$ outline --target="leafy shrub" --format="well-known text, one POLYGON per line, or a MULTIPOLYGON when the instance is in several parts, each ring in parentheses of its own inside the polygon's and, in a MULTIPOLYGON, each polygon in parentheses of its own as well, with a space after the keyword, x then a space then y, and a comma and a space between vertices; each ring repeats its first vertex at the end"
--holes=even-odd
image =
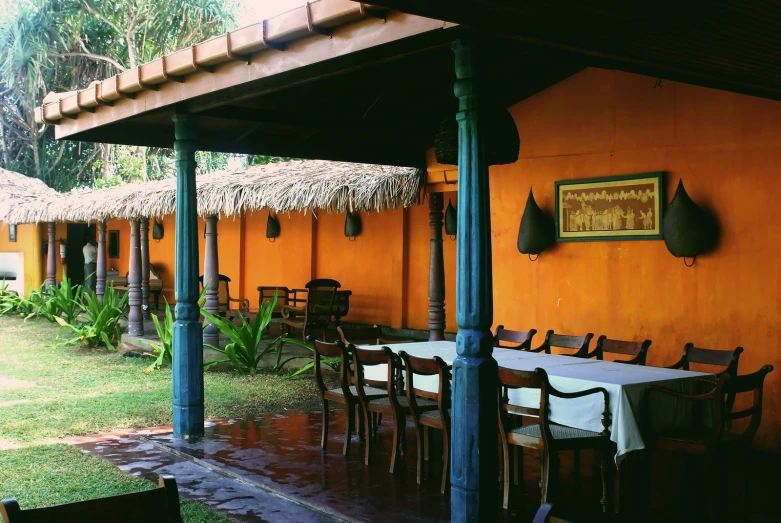
POLYGON ((156 344, 143 340, 148 345, 156 352, 156 360, 143 370, 147 374, 162 367, 164 363, 172 364, 173 356, 173 326, 174 322, 173 317, 169 303, 165 299, 165 316, 162 325, 156 314, 151 315, 156 329, 160 343, 156 344))
MULTIPOLYGON (((339 373, 341 369, 341 357, 335 357, 321 356, 320 361, 336 373, 339 373)), ((311 351, 313 359, 291 375, 291 377, 295 377, 313 369, 314 367, 314 357, 315 355, 313 347, 306 345, 301 345, 311 351)))
POLYGON ((8 290, 6 282, 4 280, 0 282, 0 316, 13 313, 17 311, 20 303, 24 298, 14 291, 8 290))
POLYGON ((64 316, 66 323, 73 324, 81 310, 83 304, 82 300, 84 293, 82 285, 73 285, 69 278, 65 277, 60 286, 52 286, 49 290, 48 301, 51 305, 49 310, 56 316, 64 316))
POLYGON ((80 344, 87 347, 96 347, 102 343, 110 350, 115 350, 116 346, 121 340, 121 329, 119 322, 127 305, 129 294, 120 297, 112 285, 108 285, 105 290, 104 299, 102 305, 95 293, 82 293, 80 307, 89 318, 88 322, 73 324, 56 315, 55 320, 60 326, 60 330, 67 329, 75 333, 75 336, 61 343, 59 332, 55 343, 64 346, 80 344))
POLYGON ((263 350, 258 350, 264 333, 270 322, 277 300, 276 292, 271 301, 263 302, 260 309, 251 323, 246 320, 243 316, 239 315, 241 323, 238 327, 231 321, 214 315, 205 310, 201 311, 202 315, 214 324, 230 341, 223 349, 207 344, 206 346, 227 356, 226 359, 209 362, 208 367, 219 363, 230 362, 238 373, 252 375, 256 374, 259 363, 267 354, 276 353, 276 359, 272 371, 279 372, 286 362, 296 358, 294 357, 283 361, 283 349, 286 343, 290 343, 311 349, 306 344, 285 336, 280 336, 273 340, 263 350))

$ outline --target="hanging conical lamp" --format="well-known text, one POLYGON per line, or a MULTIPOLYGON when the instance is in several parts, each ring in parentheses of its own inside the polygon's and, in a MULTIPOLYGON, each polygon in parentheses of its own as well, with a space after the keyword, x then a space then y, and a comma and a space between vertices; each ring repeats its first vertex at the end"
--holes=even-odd
POLYGON ((455 239, 457 232, 457 212, 456 208, 452 205, 452 201, 449 200, 447 208, 445 212, 445 231, 447 235, 451 237, 451 239, 455 239))
POLYGON ((280 234, 281 230, 280 224, 278 218, 269 212, 267 220, 266 238, 273 242, 280 234))
POLYGON ((681 180, 680 179, 675 195, 665 211, 663 222, 663 233, 665 243, 670 253, 677 257, 683 258, 687 266, 691 266, 697 256, 713 248, 717 242, 718 234, 716 221, 711 215, 696 204, 689 196, 681 180), (687 257, 692 259, 691 265, 686 261, 687 257))
MULTIPOLYGON (((506 109, 489 106, 480 113, 481 123, 486 134, 485 145, 488 165, 500 165, 512 163, 518 160, 520 148, 520 139, 515 121, 506 109)), ((434 141, 434 146, 437 162, 443 164, 458 165, 458 123, 454 116, 449 116, 440 122, 434 141)))
POLYGON ((345 220, 344 233, 345 236, 353 242, 357 236, 361 234, 362 230, 362 224, 360 216, 348 209, 345 220))
POLYGON ((523 254, 527 254, 532 261, 537 260, 531 256, 537 256, 552 245, 555 241, 555 226, 553 221, 536 203, 531 188, 520 224, 517 246, 519 251, 523 254))

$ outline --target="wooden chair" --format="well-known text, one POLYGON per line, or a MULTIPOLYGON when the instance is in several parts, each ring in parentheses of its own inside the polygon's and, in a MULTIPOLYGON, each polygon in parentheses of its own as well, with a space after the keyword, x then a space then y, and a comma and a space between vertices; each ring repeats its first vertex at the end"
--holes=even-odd
MULTIPOLYGON (((390 467, 390 472, 394 473, 397 455, 400 451, 403 456, 405 448, 405 441, 404 434, 406 426, 406 417, 410 412, 409 404, 406 396, 397 389, 394 378, 400 367, 399 359, 390 348, 384 346, 381 350, 360 349, 350 344, 349 350, 353 357, 356 389, 364 412, 364 417, 367 434, 365 460, 367 466, 373 448, 372 435, 376 436, 376 425, 372 421, 374 413, 379 415, 386 414, 392 416, 394 425, 393 444, 390 467), (385 380, 374 380, 365 378, 365 366, 387 365, 387 376, 385 380), (381 398, 371 398, 369 387, 384 388, 387 393, 381 398)), ((436 407, 436 402, 428 400, 419 400, 420 407, 436 407)))
POLYGON ((372 326, 358 327, 353 326, 347 327, 338 325, 337 329, 340 339, 345 345, 354 344, 376 345, 406 343, 413 341, 404 339, 393 339, 384 336, 381 330, 376 324, 372 326))
MULTIPOLYGON (((218 274, 218 309, 219 315, 231 320, 237 317, 238 314, 248 312, 250 307, 250 303, 248 299, 244 298, 232 298, 230 293, 229 286, 231 278, 222 274, 218 274), (238 303, 238 309, 232 309, 231 304, 238 303)), ((200 275, 199 280, 201 286, 203 290, 204 275, 200 275)))
POLYGON ((282 308, 282 323, 287 334, 291 328, 300 329, 302 333, 302 339, 306 342, 311 333, 316 329, 322 328, 322 334, 321 339, 326 339, 327 332, 333 313, 334 300, 337 290, 342 286, 338 281, 330 279, 315 279, 306 284, 307 297, 303 307, 293 306, 286 306, 282 308))
POLYGON ((494 337, 494 346, 498 347, 531 351, 531 342, 533 337, 537 332, 535 328, 528 331, 515 331, 507 329, 502 325, 498 325, 494 337), (505 343, 511 343, 516 345, 508 345, 505 343))
POLYGON ((510 488, 510 468, 509 449, 510 445, 534 449, 542 453, 542 503, 546 503, 558 484, 558 452, 569 450, 592 449, 597 451, 601 459, 602 497, 601 502, 603 512, 609 513, 612 509, 611 504, 612 476, 612 446, 609 429, 611 422, 608 391, 600 387, 572 393, 566 393, 556 390, 550 383, 546 372, 538 367, 535 371, 524 371, 499 367, 498 371, 499 423, 503 454, 504 508, 508 508, 510 488), (555 424, 549 421, 549 406, 551 397, 566 399, 580 398, 594 394, 602 394, 604 399, 602 418, 603 431, 595 432, 555 424), (540 389, 540 409, 512 405, 509 401, 509 390, 525 388, 540 389), (537 417, 537 423, 523 426, 515 426, 509 418, 514 415, 529 415, 537 417))
POLYGON ((411 356, 404 351, 400 351, 399 356, 404 363, 406 375, 406 388, 407 398, 416 428, 417 444, 417 483, 421 484, 422 468, 423 460, 428 461, 429 457, 429 428, 440 430, 443 435, 443 472, 441 484, 441 494, 445 493, 449 485, 449 449, 451 420, 450 368, 440 357, 436 356, 430 359, 411 356), (415 387, 414 375, 425 376, 438 376, 438 383, 437 392, 431 392, 415 387), (425 407, 418 402, 422 399, 436 402, 436 408, 431 407, 427 402, 425 407))
POLYGON ((3 500, 0 506, 0 514, 4 523, 47 523, 56 522, 105 523, 182 523, 178 490, 175 479, 170 476, 159 476, 158 488, 140 492, 88 500, 60 505, 22 510, 15 499, 3 500))
MULTIPOLYGON (((715 502, 722 497, 713 491, 720 477, 717 470, 719 463, 717 458, 722 458, 728 453, 750 451, 753 439, 761 423, 764 381, 767 374, 773 371, 773 366, 767 364, 758 371, 748 375, 733 377, 726 371, 721 373, 717 382, 709 382, 711 391, 699 394, 686 394, 655 385, 646 387, 644 402, 646 437, 646 444, 649 449, 703 456, 705 468, 704 477, 708 505, 707 510, 712 521, 719 512, 715 502), (657 394, 673 397, 675 401, 686 401, 705 406, 709 406, 711 410, 710 427, 696 421, 703 420, 698 416, 693 416, 693 423, 686 427, 653 434, 649 405, 652 397, 657 394), (749 408, 733 412, 730 399, 744 393, 752 395, 753 402, 749 408), (745 418, 750 418, 745 429, 740 433, 732 431, 733 421, 745 418)), ((746 505, 746 515, 750 514, 749 479, 749 458, 742 460, 744 468, 744 493, 746 505)))
POLYGON ((282 308, 290 304, 290 299, 291 291, 288 287, 280 286, 258 286, 257 289, 259 293, 258 300, 258 308, 260 309, 263 302, 270 302, 277 293, 277 300, 276 305, 272 314, 272 318, 282 318, 282 308))
POLYGON ((593 333, 589 333, 584 336, 579 336, 555 334, 553 330, 549 330, 542 345, 535 349, 530 350, 533 352, 544 352, 551 355, 551 347, 570 349, 575 349, 575 353, 569 354, 569 356, 587 358, 589 345, 593 337, 593 333))
POLYGON ((720 366, 726 368, 722 371, 716 375, 729 374, 732 378, 738 375, 738 369, 739 359, 744 350, 741 346, 731 351, 707 349, 695 347, 691 342, 685 345, 681 359, 673 365, 666 368, 677 369, 690 370, 691 363, 720 366))
POLYGON ((596 349, 587 355, 588 359, 594 357, 599 360, 603 360, 604 353, 611 353, 632 356, 632 358, 625 360, 613 360, 613 362, 645 366, 648 350, 652 342, 648 340, 640 342, 625 341, 610 339, 603 335, 598 338, 596 349))
MULTIPOLYGON (((353 428, 356 424, 355 413, 358 409, 358 431, 360 439, 364 438, 363 412, 359 404, 356 387, 352 384, 351 359, 345 346, 341 341, 331 343, 314 340, 314 373, 316 384, 320 392, 323 406, 323 423, 321 443, 323 450, 327 448, 328 428, 330 410, 329 406, 331 402, 341 405, 345 408, 347 417, 343 455, 348 456, 353 428), (339 374, 339 386, 335 388, 330 388, 326 385, 323 374, 321 357, 339 358, 341 362, 339 374)), ((367 397, 374 398, 385 397, 386 390, 367 387, 366 393, 367 397)))

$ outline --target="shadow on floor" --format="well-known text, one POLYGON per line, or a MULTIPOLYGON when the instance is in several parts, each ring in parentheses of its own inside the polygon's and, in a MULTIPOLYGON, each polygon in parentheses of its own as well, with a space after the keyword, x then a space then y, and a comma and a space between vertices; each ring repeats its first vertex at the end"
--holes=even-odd
MULTIPOLYGON (((439 446, 433 444, 429 472, 422 485, 416 483, 416 443, 410 421, 407 432, 407 451, 395 475, 388 474, 392 429, 391 422, 384 421, 380 430, 377 448, 368 467, 363 462, 364 445, 354 435, 349 458, 342 457, 344 418, 341 410, 332 419, 327 452, 320 449, 321 413, 300 411, 264 415, 254 420, 232 420, 210 424, 205 437, 197 442, 174 440, 167 434, 150 435, 145 441, 118 440, 84 445, 86 450, 112 462, 133 473, 152 477, 164 467, 185 467, 187 474, 181 493, 222 510, 233 516, 240 514, 243 521, 272 521, 304 523, 309 521, 436 522, 450 521, 449 494, 440 495, 441 464, 439 446), (247 488, 262 500, 272 498, 279 513, 270 519, 263 503, 246 493, 247 488), (222 481, 228 493, 219 486, 222 481)), ((682 461, 672 456, 653 456, 650 522, 696 521, 690 514, 703 514, 702 496, 690 495, 687 485, 702 483, 693 477, 688 478, 682 461), (685 500, 694 498, 692 506, 685 500)), ((584 451, 579 475, 573 474, 572 454, 564 453, 561 462, 561 488, 558 504, 568 518, 576 522, 598 521, 600 517, 592 454, 584 451)), ((781 462, 780 456, 754 454, 751 463, 751 522, 774 521, 774 497, 780 485, 775 471, 781 462)), ((513 489, 510 511, 499 510, 499 522, 530 522, 539 503, 539 457, 527 452, 523 459, 523 484, 513 489)), ((742 473, 729 473, 731 480, 724 498, 729 507, 723 510, 724 521, 741 521, 743 516, 742 473)), ((637 521, 637 516, 614 518, 619 521, 637 521)), ((497 482, 497 505, 501 500, 500 488, 497 482)))

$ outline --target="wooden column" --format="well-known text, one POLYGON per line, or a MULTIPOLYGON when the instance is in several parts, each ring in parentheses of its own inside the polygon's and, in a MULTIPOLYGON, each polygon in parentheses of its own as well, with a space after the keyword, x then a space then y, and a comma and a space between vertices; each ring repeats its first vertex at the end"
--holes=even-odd
POLYGON ((485 151, 487 147, 479 117, 481 105, 478 49, 475 41, 460 40, 453 43, 456 71, 455 93, 460 102, 457 117, 459 129, 459 171, 456 285, 457 354, 453 367, 452 467, 451 516, 454 522, 493 522, 497 520, 497 451, 497 362, 492 358, 493 340, 490 330, 493 321, 492 298, 492 274, 489 177, 485 151))
POLYGON ((103 303, 106 285, 106 264, 107 260, 106 253, 106 223, 102 221, 97 224, 97 230, 98 234, 97 243, 96 278, 96 294, 99 301, 103 303))
POLYGON ((141 266, 141 285, 142 307, 142 315, 144 320, 150 320, 149 298, 150 294, 149 286, 150 278, 149 232, 149 219, 144 219, 140 221, 140 244, 141 266))
POLYGON ((197 115, 178 113, 173 116, 175 128, 176 167, 177 171, 175 261, 175 294, 176 300, 173 342, 173 419, 174 437, 182 439, 203 436, 204 430, 203 340, 198 300, 199 294, 199 250, 198 237, 195 152, 197 132, 197 115))
POLYGON ((130 223, 130 244, 129 255, 128 292, 129 296, 128 303, 129 307, 128 320, 128 333, 135 336, 144 335, 143 319, 141 281, 142 266, 141 261, 140 232, 140 220, 132 220, 130 223))
MULTIPOLYGON (((205 300, 204 309, 212 314, 217 315, 219 311, 218 288, 219 290, 219 268, 217 234, 217 216, 209 216, 205 218, 205 235, 204 274, 204 285, 206 301, 205 300)), ((207 320, 207 325, 203 332, 203 343, 215 346, 219 346, 219 330, 207 320)))
POLYGON ((46 284, 45 286, 47 290, 51 287, 57 285, 56 278, 56 224, 53 222, 48 222, 48 238, 47 261, 47 273, 46 284))
POLYGON ((445 306, 444 308, 445 296, 444 267, 442 230, 443 226, 443 194, 439 192, 429 193, 429 215, 431 231, 430 248, 429 298, 429 341, 444 341, 444 332, 446 325, 445 306))

